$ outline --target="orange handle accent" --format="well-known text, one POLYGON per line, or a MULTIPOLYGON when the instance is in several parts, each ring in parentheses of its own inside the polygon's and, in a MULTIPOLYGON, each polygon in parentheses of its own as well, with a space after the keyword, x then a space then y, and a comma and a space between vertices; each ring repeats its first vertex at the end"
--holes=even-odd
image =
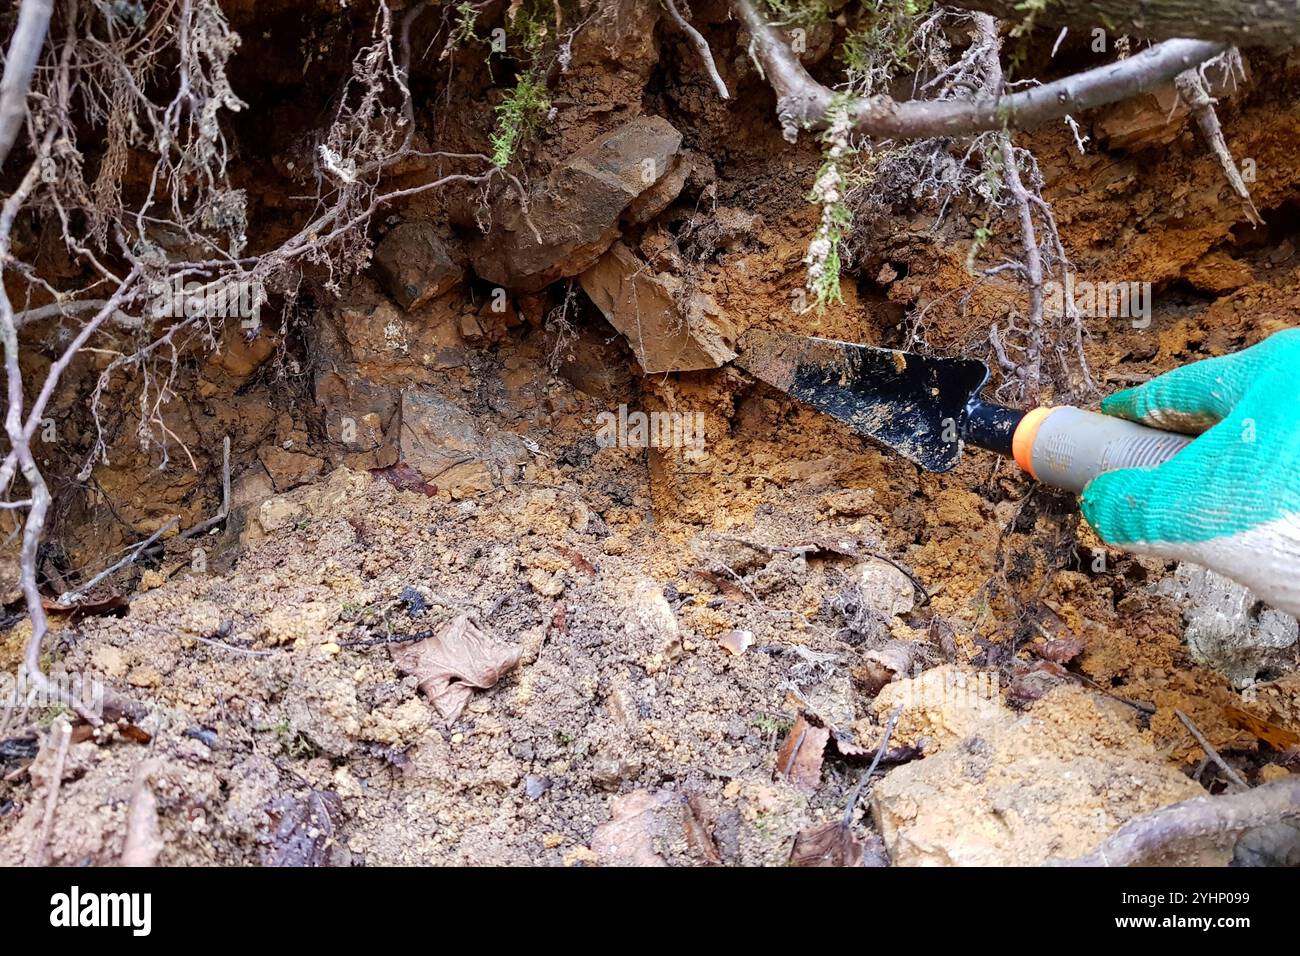
POLYGON ((1040 427, 1047 418, 1056 409, 1049 407, 1039 407, 1028 412, 1018 425, 1013 435, 1012 446, 1014 459, 1020 467, 1032 477, 1037 478, 1033 467, 1032 456, 1036 438, 1040 427))

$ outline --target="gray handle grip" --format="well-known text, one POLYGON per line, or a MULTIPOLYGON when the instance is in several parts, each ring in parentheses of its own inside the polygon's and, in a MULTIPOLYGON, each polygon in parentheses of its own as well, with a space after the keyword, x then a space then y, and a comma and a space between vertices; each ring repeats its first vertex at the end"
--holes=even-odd
POLYGON ((1091 479, 1104 472, 1125 468, 1156 466, 1173 457, 1192 440, 1191 436, 1159 430, 1128 421, 1070 406, 1053 408, 1039 426, 1032 447, 1033 473, 1040 481, 1068 491, 1081 492, 1091 479))

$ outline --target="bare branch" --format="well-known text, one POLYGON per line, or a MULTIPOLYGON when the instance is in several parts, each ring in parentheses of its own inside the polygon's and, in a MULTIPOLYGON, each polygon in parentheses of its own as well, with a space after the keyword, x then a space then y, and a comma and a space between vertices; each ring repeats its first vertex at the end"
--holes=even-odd
POLYGON ((1248 791, 1215 797, 1198 797, 1169 806, 1129 821, 1110 837, 1092 854, 1057 863, 1072 866, 1133 866, 1165 861, 1180 853, 1192 852, 1207 845, 1222 845, 1248 830, 1277 823, 1300 820, 1300 776, 1294 776, 1263 785, 1248 791))
MULTIPOLYGON (((1154 39, 1192 37, 1234 45, 1284 48, 1300 45, 1300 0, 1053 0, 1049 3, 1034 6, 1033 23, 1044 26, 1080 28, 1102 27, 1114 35, 1126 34, 1154 39)), ((1021 0, 946 0, 950 6, 987 13, 1012 22, 1025 20, 1027 5, 1021 0)))
POLYGON ((14 33, 8 49, 3 77, 0 81, 0 168, 2 168, 16 140, 26 114, 26 100, 34 70, 44 44, 53 10, 53 0, 23 0, 14 33))
POLYGON ((724 100, 730 99, 729 92, 717 69, 710 47, 705 39, 694 26, 689 23, 680 13, 673 0, 663 0, 664 4, 674 21, 687 35, 690 41, 699 54, 704 65, 720 96, 724 100))
MULTIPOLYGON (((16 313, 14 317, 16 327, 21 328, 27 324, 56 317, 88 312, 97 312, 106 304, 107 300, 99 299, 88 299, 69 302, 58 302, 16 313)), ((140 319, 116 310, 110 317, 116 324, 128 328, 137 328, 142 324, 140 319)))
MULTIPOLYGON (((852 99, 848 107, 854 130, 875 138, 916 138, 966 135, 998 129, 1027 129, 1064 116, 1131 97, 1164 84, 1178 74, 1226 51, 1225 44, 1195 40, 1173 39, 1120 61, 1043 85, 1000 96, 985 95, 973 100, 915 100, 900 102, 885 96, 852 99)), ((778 98, 778 116, 786 139, 793 141, 799 130, 824 130, 835 93, 813 80, 777 30, 767 23, 752 0, 732 0, 733 9, 751 35, 751 49, 778 98)))

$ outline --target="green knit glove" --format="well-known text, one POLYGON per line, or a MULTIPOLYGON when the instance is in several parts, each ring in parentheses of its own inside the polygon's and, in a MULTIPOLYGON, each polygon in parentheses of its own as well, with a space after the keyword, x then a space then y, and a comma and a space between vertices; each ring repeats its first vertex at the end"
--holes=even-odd
POLYGON ((1300 615, 1300 329, 1288 329, 1240 353, 1193 363, 1104 399, 1101 411, 1155 427, 1200 435, 1172 459, 1154 468, 1126 469, 1102 474, 1089 483, 1082 495, 1082 513, 1103 540, 1136 552, 1197 563, 1249 587, 1260 599, 1288 613, 1300 615))

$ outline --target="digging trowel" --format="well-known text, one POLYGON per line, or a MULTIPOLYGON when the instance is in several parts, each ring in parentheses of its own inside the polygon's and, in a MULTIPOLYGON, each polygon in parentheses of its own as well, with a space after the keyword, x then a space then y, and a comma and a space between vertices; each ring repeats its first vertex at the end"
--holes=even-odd
POLYGON ((929 471, 943 472, 955 467, 965 443, 1014 459, 1032 478, 1077 493, 1097 474, 1115 469, 1158 465, 1178 453, 1192 438, 1070 406, 1042 407, 1025 413, 985 401, 980 394, 990 375, 986 364, 976 359, 936 357, 815 337, 752 330, 741 336, 736 364, 769 385, 849 425, 854 431, 886 446, 929 471))

